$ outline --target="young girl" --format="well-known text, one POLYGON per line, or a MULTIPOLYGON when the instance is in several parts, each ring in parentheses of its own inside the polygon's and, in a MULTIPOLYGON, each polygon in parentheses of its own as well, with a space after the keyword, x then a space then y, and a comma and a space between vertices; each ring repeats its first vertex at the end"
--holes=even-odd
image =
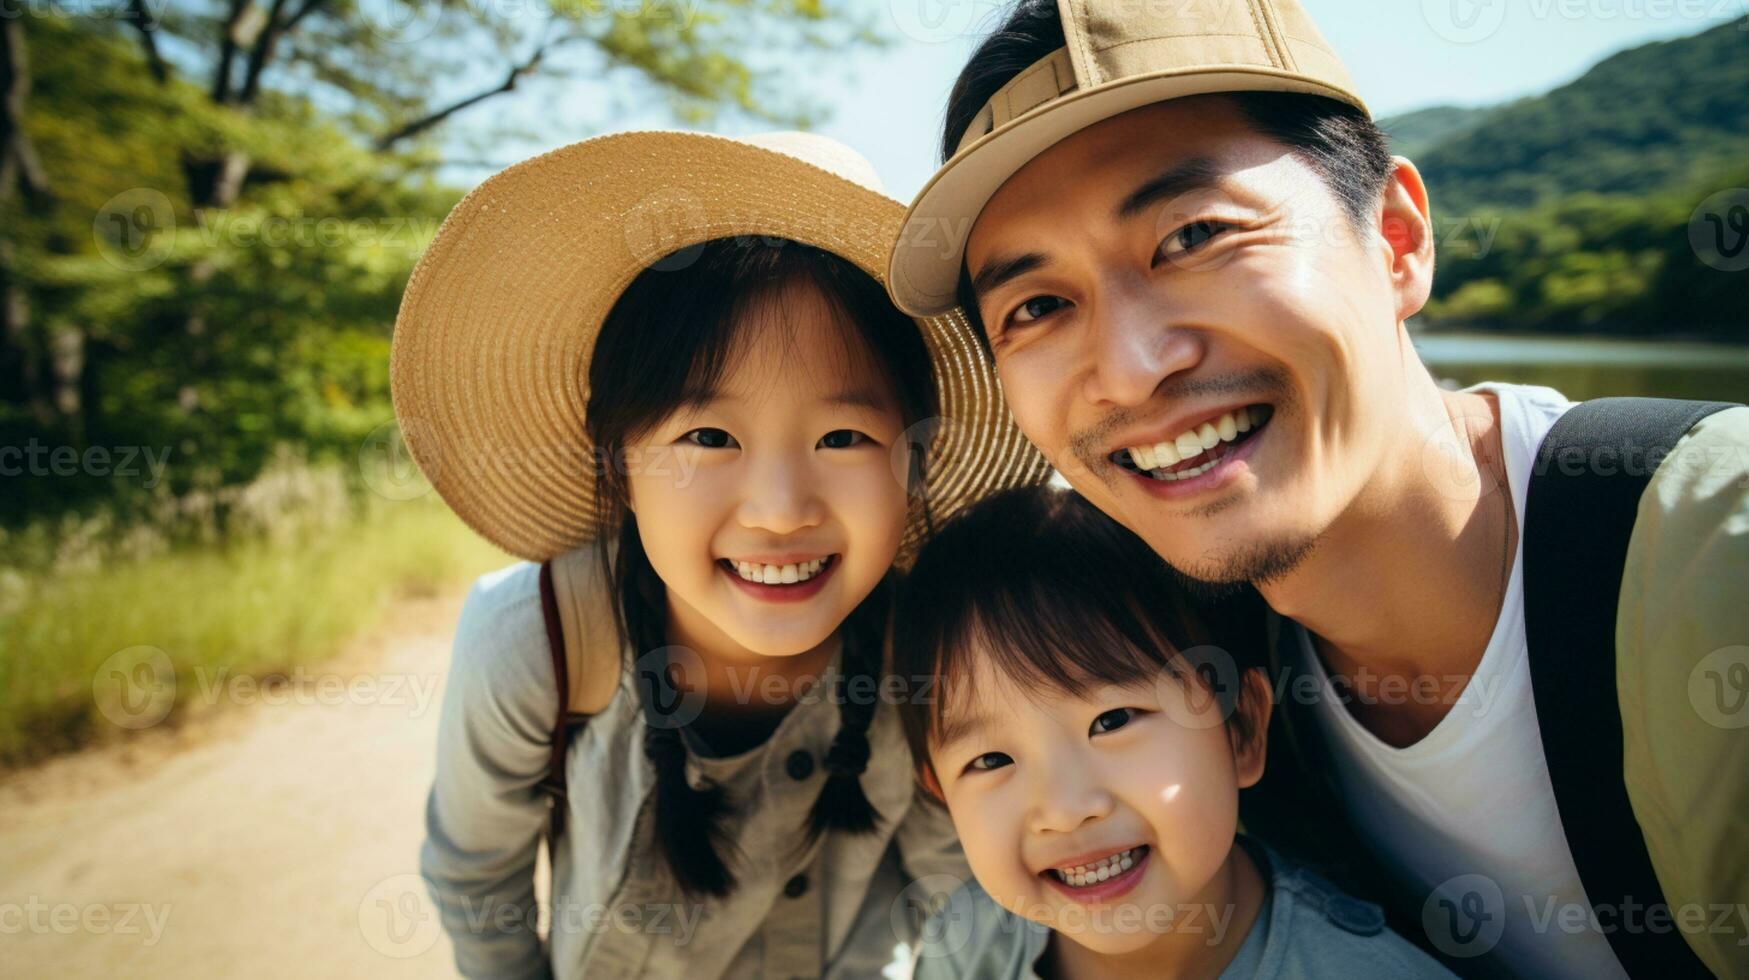
POLYGON ((914 976, 930 978, 1271 978, 1357 977, 1449 978, 1451 974, 1387 927, 1379 906, 1356 899, 1257 840, 1237 834, 1239 792, 1262 776, 1272 694, 1264 672, 1265 609, 1252 592, 1218 603, 1193 603, 1176 577, 1142 541, 1071 491, 1036 486, 999 493, 964 513, 926 546, 896 601, 892 668, 897 675, 935 677, 939 697, 902 703, 901 721, 926 785, 943 799, 961 832, 976 882, 948 897, 926 928, 914 976))
POLYGON ((397 323, 392 371, 398 417, 413 455, 451 508, 492 542, 531 561, 480 579, 463 609, 443 709, 421 866, 465 976, 875 976, 915 937, 899 896, 910 880, 965 872, 945 813, 917 793, 891 699, 882 697, 881 644, 893 566, 938 518, 991 488, 1042 479, 1046 470, 1010 424, 975 339, 957 316, 916 322, 893 310, 875 276, 903 209, 874 190, 866 162, 830 140, 793 134, 742 141, 693 134, 631 133, 587 141, 527 162, 489 179, 456 207, 413 276, 397 323), (548 945, 537 934, 533 874, 553 786, 562 792, 549 834, 553 881, 548 945), (559 708, 577 725, 553 734, 559 708))

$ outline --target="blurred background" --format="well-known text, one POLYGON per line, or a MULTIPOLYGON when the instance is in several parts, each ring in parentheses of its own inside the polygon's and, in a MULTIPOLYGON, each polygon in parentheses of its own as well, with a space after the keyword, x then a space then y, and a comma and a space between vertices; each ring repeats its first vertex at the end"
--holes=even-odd
MULTIPOLYGON (((411 268, 451 207, 485 175, 545 150, 619 128, 818 129, 867 154, 895 197, 909 198, 932 172, 946 91, 1001 4, 961 0, 0 0, 0 751, 0 976, 450 976, 450 955, 416 874, 449 632, 470 579, 509 560, 466 532, 429 490, 401 447, 388 397, 387 355, 397 303, 411 268)), ((1434 298, 1411 328, 1426 359, 1451 385, 1493 379, 1552 384, 1574 398, 1638 393, 1741 400, 1749 396, 1749 25, 1742 4, 1719 0, 1305 0, 1396 143, 1428 179, 1439 238, 1434 298)))

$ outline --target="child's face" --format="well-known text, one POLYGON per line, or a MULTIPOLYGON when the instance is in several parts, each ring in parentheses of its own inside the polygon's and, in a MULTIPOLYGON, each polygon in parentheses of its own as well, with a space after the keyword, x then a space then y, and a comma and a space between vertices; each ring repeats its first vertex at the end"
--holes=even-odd
POLYGON ((676 412, 626 452, 631 504, 645 550, 668 591, 670 616, 683 622, 687 635, 725 640, 756 655, 785 656, 806 652, 826 640, 885 574, 896 555, 906 523, 908 497, 902 470, 895 472, 893 448, 904 428, 891 387, 846 358, 836 311, 811 287, 789 286, 779 297, 748 312, 757 319, 741 336, 746 348, 723 375, 720 388, 706 404, 676 412))
MULTIPOLYGON (((1114 956, 1138 950, 1175 921, 1189 926, 1187 907, 1200 904, 1206 888, 1227 861, 1237 826, 1237 791, 1262 776, 1262 738, 1236 749, 1217 703, 1196 681, 1174 679, 1163 671, 1159 680, 1126 688, 1103 687, 1068 696, 1028 694, 990 669, 985 655, 973 656, 965 705, 946 717, 972 725, 961 735, 930 749, 934 772, 975 876, 994 900, 1016 914, 1049 926, 1095 952, 1114 956), (1101 865, 1112 867, 1103 881, 1087 875, 1074 884, 1051 870, 1101 865)), ((1207 923, 1206 909, 1197 908, 1194 922, 1207 923)))

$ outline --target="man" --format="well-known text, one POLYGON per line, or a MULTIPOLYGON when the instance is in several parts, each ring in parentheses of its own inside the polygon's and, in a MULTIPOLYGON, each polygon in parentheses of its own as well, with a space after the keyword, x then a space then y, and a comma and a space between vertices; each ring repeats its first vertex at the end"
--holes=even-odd
POLYGON ((1247 826, 1386 903, 1395 925, 1462 972, 1536 976, 1749 975, 1749 707, 1749 506, 1749 408, 1642 400, 1576 407, 1551 389, 1500 384, 1442 391, 1412 348, 1404 323, 1427 301, 1435 259, 1428 193, 1413 163, 1391 155, 1341 63, 1295 0, 1135 3, 1128 0, 1027 0, 974 54, 949 97, 941 169, 913 206, 889 268, 894 299, 911 314, 939 313, 959 301, 984 332, 1016 421, 1080 492, 1143 539, 1182 575, 1215 591, 1254 584, 1282 618, 1276 656, 1278 712, 1265 784, 1244 811, 1247 826))

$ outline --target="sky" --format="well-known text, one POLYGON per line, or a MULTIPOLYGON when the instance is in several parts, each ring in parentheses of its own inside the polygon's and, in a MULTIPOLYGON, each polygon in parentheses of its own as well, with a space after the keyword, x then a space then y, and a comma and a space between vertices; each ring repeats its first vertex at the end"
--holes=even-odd
MULTIPOLYGON (((1574 79, 1605 55, 1646 42, 1690 34, 1749 12, 1749 0, 1301 0, 1343 61, 1376 118, 1436 105, 1481 106, 1539 93, 1574 79)), ((831 117, 815 129, 858 149, 874 164, 890 194, 905 200, 916 193, 933 170, 945 98, 961 66, 1006 5, 995 0, 849 0, 876 8, 879 25, 894 44, 823 61, 803 82, 813 96, 834 106, 831 117)), ((473 162, 441 170, 444 181, 467 188, 502 166, 604 131, 645 128, 680 128, 659 105, 624 85, 587 80, 536 83, 455 117, 443 139, 447 158, 473 162), (530 135, 496 144, 484 155, 476 144, 488 127, 507 119, 530 135)), ((769 125, 724 116, 709 129, 731 136, 760 131, 769 125)), ((497 84, 496 69, 454 79, 456 92, 471 91, 497 84)), ((1196 4, 1222 0, 1123 0, 1134 3, 1196 4)))

